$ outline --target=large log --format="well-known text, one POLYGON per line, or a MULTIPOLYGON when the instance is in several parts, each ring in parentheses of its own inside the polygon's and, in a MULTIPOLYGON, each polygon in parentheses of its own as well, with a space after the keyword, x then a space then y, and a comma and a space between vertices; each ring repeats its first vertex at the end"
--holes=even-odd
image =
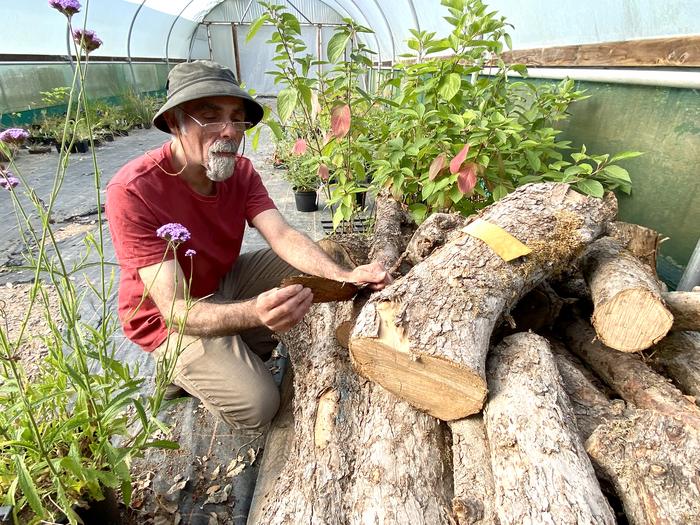
POLYGON ((346 351, 335 342, 334 330, 338 320, 350 317, 351 303, 326 303, 314 306, 303 322, 282 337, 289 351, 294 368, 294 440, 286 452, 286 462, 271 491, 275 495, 263 503, 258 523, 268 525, 396 523, 429 524, 450 523, 452 487, 450 459, 448 453, 448 435, 437 420, 419 412, 374 384, 359 377, 353 370, 346 351))
POLYGON ((606 237, 597 241, 589 246, 581 260, 583 272, 590 289, 594 305, 594 311, 592 321, 599 338, 606 346, 625 352, 634 352, 648 348, 663 338, 673 325, 673 316, 664 306, 659 283, 649 267, 627 252, 616 239, 606 237))
POLYGON ((695 397, 696 404, 700 402, 700 332, 673 332, 651 349, 649 360, 654 368, 674 381, 684 393, 695 397))
MULTIPOLYGON (((376 523, 447 524, 451 519, 452 484, 449 431, 438 420, 419 412, 380 387, 358 376, 352 368, 347 351, 336 342, 335 331, 338 323, 352 319, 352 302, 315 305, 299 325, 282 337, 294 367, 294 440, 286 451, 286 463, 276 479, 272 491, 276 496, 265 501, 258 515, 260 524, 353 524, 376 523)), ((353 254, 353 260, 362 264, 361 254, 353 254)), ((386 253, 376 249, 371 253, 386 253)))
POLYGON ((665 378, 659 375, 646 365, 638 355, 618 352, 608 348, 595 338, 595 332, 588 322, 578 319, 565 326, 566 339, 568 348, 581 358, 609 385, 626 401, 642 409, 653 410, 666 415, 677 416, 690 425, 700 428, 700 409, 665 378))
POLYGON ((632 525, 686 525, 700 522, 700 476, 697 469, 700 464, 700 433, 697 428, 687 425, 681 417, 662 414, 654 411, 638 410, 628 418, 600 425, 586 443, 586 449, 598 471, 611 481, 623 504, 628 522, 632 525))
POLYGON ((532 333, 521 333, 507 337, 490 353, 488 361, 488 380, 490 393, 484 416, 490 447, 496 497, 496 507, 500 524, 545 523, 615 524, 613 513, 601 491, 591 464, 579 438, 573 413, 546 340, 532 333))
POLYGON ((603 231, 604 224, 613 217, 616 209, 614 197, 602 200, 578 194, 563 183, 527 184, 481 212, 480 218, 505 230, 531 248, 531 254, 509 262, 504 261, 484 242, 464 232, 434 252, 399 281, 372 296, 360 313, 350 340, 351 357, 358 371, 419 408, 443 420, 455 420, 480 411, 486 398, 485 358, 493 328, 503 311, 509 309, 521 297, 551 274, 566 267, 603 231))
POLYGON ((672 328, 671 329, 675 331, 700 331, 700 291, 694 291, 692 292, 667 292, 663 294, 663 298, 666 303, 667 307, 673 315, 674 319, 672 328))
POLYGON ((452 432, 453 446, 454 497, 452 501, 453 512, 458 525, 497 525, 493 476, 491 468, 490 451, 483 419, 480 413, 466 418, 448 423, 452 432))

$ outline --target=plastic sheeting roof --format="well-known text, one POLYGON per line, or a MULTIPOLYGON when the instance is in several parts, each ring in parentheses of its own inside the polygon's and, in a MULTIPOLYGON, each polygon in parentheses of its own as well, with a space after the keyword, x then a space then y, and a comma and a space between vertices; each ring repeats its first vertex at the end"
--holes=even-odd
MULTIPOLYGON (((337 23, 336 17, 349 17, 372 29, 376 36, 366 43, 383 57, 390 58, 396 56, 398 47, 406 51, 402 44, 409 36, 409 28, 421 27, 421 22, 430 26, 442 25, 442 9, 425 9, 427 2, 422 0, 277 0, 271 3, 283 4, 302 21, 306 21, 314 24, 337 23), (420 22, 416 7, 423 9, 420 22)), ((251 23, 263 12, 256 0, 122 0, 128 3, 142 5, 146 8, 180 18, 177 23, 190 27, 191 34, 195 29, 195 24, 205 21, 220 21, 246 23, 251 23), (226 19, 208 17, 208 15, 217 11, 221 14, 227 14, 226 19)), ((176 48, 171 41, 170 46, 176 55, 181 55, 184 50, 176 48)))

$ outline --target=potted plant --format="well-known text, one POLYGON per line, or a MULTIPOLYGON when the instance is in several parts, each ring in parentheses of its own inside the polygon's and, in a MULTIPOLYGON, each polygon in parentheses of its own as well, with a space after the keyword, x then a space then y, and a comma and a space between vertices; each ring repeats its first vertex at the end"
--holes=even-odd
POLYGON ((317 202, 317 191, 320 185, 320 179, 318 175, 318 167, 314 165, 314 159, 306 159, 296 156, 291 156, 288 160, 288 167, 284 177, 291 185, 294 192, 296 207, 298 211, 305 212, 312 212, 317 211, 318 207, 317 202))

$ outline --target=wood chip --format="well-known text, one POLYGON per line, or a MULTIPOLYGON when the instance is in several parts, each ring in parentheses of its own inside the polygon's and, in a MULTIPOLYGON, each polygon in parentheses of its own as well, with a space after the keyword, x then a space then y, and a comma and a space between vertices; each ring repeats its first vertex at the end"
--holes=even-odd
POLYGON ((299 276, 284 278, 279 286, 284 287, 296 284, 300 284, 306 288, 310 288, 313 294, 313 303, 320 303, 338 301, 346 301, 351 299, 355 296, 359 289, 357 285, 347 282, 339 281, 313 276, 299 276))

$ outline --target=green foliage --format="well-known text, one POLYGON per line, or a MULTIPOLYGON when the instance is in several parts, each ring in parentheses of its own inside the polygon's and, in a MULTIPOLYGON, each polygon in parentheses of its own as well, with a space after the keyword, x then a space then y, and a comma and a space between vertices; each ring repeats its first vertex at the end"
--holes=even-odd
POLYGON ((299 186, 299 176, 305 178, 305 185, 316 187, 325 182, 329 205, 334 206, 334 227, 338 226, 358 212, 359 206, 355 194, 367 191, 366 183, 373 154, 372 135, 379 112, 374 98, 360 88, 361 81, 372 64, 370 56, 374 53, 358 41, 357 34, 371 32, 351 19, 345 19, 328 43, 328 61, 317 60, 309 53, 301 35, 301 27, 296 17, 279 5, 261 3, 266 12, 254 23, 251 32, 265 22, 272 22, 276 29, 268 42, 275 47, 274 63, 277 69, 268 72, 283 88, 278 95, 276 112, 267 111, 264 121, 272 130, 278 144, 278 150, 301 138, 308 148, 298 160, 291 160, 286 178, 295 186, 299 186), (321 164, 329 170, 329 181, 321 181, 317 174, 321 164))
POLYGON ((269 111, 265 120, 279 141, 291 136, 303 139, 309 147, 305 155, 330 168, 332 193, 328 202, 335 207, 334 224, 339 225, 357 212, 355 194, 366 190, 366 182, 370 180, 374 192, 386 187, 421 222, 434 211, 456 211, 468 215, 499 199, 523 184, 540 181, 562 181, 585 193, 601 197, 605 190, 631 191, 630 175, 616 163, 640 154, 626 151, 617 155, 588 155, 585 150, 569 155, 570 143, 559 139, 558 123, 568 118, 569 104, 587 97, 569 78, 555 84, 529 82, 524 64, 506 65, 500 56, 505 47, 511 48, 510 25, 480 0, 442 0, 452 30, 441 38, 433 32, 413 30, 407 46, 412 50, 374 90, 364 91, 373 53, 359 42, 358 34, 369 30, 347 19, 328 42, 327 61, 316 60, 307 52, 297 20, 280 5, 264 4, 265 12, 254 26, 271 21, 277 30, 268 42, 275 46, 275 71, 268 72, 283 86, 277 100, 277 115, 269 111), (349 117, 337 118, 339 108, 349 107, 349 117), (454 159, 460 151, 464 158, 454 159))
POLYGON ((631 183, 625 170, 611 163, 626 157, 587 156, 584 149, 570 161, 562 153, 569 149, 569 142, 558 140, 557 122, 566 119, 569 104, 586 97, 571 80, 563 80, 556 85, 532 83, 526 80, 527 70, 523 65, 506 65, 499 56, 505 46, 511 47, 507 23, 480 0, 442 0, 450 15, 445 18, 454 27, 448 36, 440 38, 433 33, 414 30, 408 44, 413 51, 390 84, 397 90, 393 101, 398 108, 386 131, 385 140, 380 141, 373 169, 376 184, 389 188, 397 199, 405 203, 418 223, 434 211, 455 210, 468 215, 499 199, 522 184, 545 180, 568 182, 582 192, 600 197, 605 190, 619 189, 629 193, 631 183), (465 145, 469 147, 467 157, 454 170, 443 167, 435 177, 430 177, 430 165, 441 153, 451 160, 465 145), (477 173, 476 185, 466 191, 470 184, 459 185, 460 177, 466 177, 468 169, 477 173), (450 56, 431 60, 429 56, 449 50, 450 56), (511 78, 514 72, 524 78, 511 78))

